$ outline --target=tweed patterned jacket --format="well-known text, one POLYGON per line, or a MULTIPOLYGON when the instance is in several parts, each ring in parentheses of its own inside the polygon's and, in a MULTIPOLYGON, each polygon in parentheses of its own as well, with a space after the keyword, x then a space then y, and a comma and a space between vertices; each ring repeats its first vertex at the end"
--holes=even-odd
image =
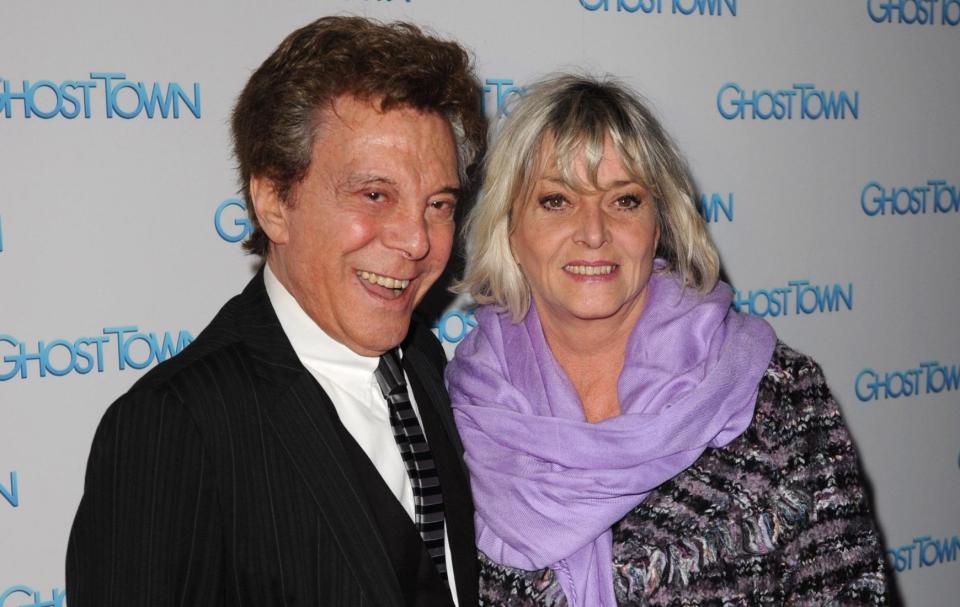
MULTIPOLYGON (((620 605, 670 606, 825 605, 887 605, 887 593, 882 550, 872 514, 864 496, 856 454, 842 417, 817 363, 779 342, 761 382, 754 419, 745 433, 724 448, 707 450, 692 466, 657 489, 613 527, 614 560, 612 564, 616 596, 620 605)), ((480 554, 480 605, 565 607, 566 599, 550 568, 531 572, 504 567, 480 554)))

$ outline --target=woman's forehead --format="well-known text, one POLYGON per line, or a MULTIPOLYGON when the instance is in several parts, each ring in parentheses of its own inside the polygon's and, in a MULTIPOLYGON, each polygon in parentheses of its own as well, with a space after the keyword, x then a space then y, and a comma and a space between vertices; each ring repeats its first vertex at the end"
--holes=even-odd
POLYGON ((600 186, 599 177, 602 164, 606 175, 613 173, 617 176, 616 181, 623 181, 622 176, 642 186, 646 182, 641 167, 636 166, 628 154, 617 146, 612 136, 608 132, 602 139, 586 136, 559 140, 550 132, 544 134, 537 152, 533 175, 529 176, 531 181, 555 182, 576 189, 596 189, 600 186))

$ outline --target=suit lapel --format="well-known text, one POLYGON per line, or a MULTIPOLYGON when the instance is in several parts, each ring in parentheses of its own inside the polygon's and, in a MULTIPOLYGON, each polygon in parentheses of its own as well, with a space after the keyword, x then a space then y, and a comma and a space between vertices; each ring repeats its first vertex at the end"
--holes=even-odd
POLYGON ((276 435, 302 480, 354 575, 374 604, 399 607, 403 604, 401 591, 388 555, 365 497, 355 484, 357 473, 327 412, 334 410, 329 398, 313 377, 301 364, 282 329, 266 294, 261 271, 251 282, 238 299, 238 328, 254 360, 254 373, 264 381, 255 382, 258 405, 266 426, 276 435))
POLYGON ((424 429, 437 468, 444 500, 446 530, 451 550, 459 603, 463 606, 475 604, 478 596, 477 554, 476 550, 473 519, 474 512, 467 473, 462 457, 462 449, 450 410, 450 405, 439 374, 423 353, 413 347, 405 347, 403 351, 403 366, 410 380, 411 388, 416 399, 424 429))

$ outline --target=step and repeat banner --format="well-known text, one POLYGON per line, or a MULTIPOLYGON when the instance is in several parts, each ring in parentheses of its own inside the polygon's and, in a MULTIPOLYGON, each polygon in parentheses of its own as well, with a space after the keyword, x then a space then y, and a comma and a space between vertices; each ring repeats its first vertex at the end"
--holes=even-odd
MULTIPOLYGON (((324 14, 361 14, 385 20, 406 19, 458 40, 475 53, 483 104, 492 119, 526 84, 552 71, 577 70, 619 76, 650 100, 688 158, 703 210, 736 293, 735 308, 768 319, 783 340, 821 362, 858 445, 900 595, 907 606, 956 605, 960 589, 960 279, 960 0, 349 0, 131 3, 113 0, 96 3, 4 3, 0 12, 0 426, 0 607, 65 606, 63 563, 69 528, 81 494, 85 462, 95 428, 106 407, 150 367, 179 353, 251 276, 257 263, 239 248, 249 228, 235 177, 227 124, 231 108, 245 80, 288 32, 324 14)), ((468 306, 455 303, 438 314, 436 331, 450 353, 476 323, 468 306)))

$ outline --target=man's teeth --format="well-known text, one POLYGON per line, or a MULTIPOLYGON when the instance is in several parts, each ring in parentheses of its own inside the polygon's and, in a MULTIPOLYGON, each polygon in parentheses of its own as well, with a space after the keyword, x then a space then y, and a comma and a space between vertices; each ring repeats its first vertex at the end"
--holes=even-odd
POLYGON ((588 265, 567 265, 564 269, 574 274, 587 275, 604 275, 609 274, 618 266, 614 265, 586 266, 588 265))
POLYGON ((383 287, 398 290, 404 290, 409 284, 410 280, 401 280, 379 275, 372 272, 365 271, 357 271, 357 275, 362 279, 367 281, 372 284, 376 284, 383 287))

